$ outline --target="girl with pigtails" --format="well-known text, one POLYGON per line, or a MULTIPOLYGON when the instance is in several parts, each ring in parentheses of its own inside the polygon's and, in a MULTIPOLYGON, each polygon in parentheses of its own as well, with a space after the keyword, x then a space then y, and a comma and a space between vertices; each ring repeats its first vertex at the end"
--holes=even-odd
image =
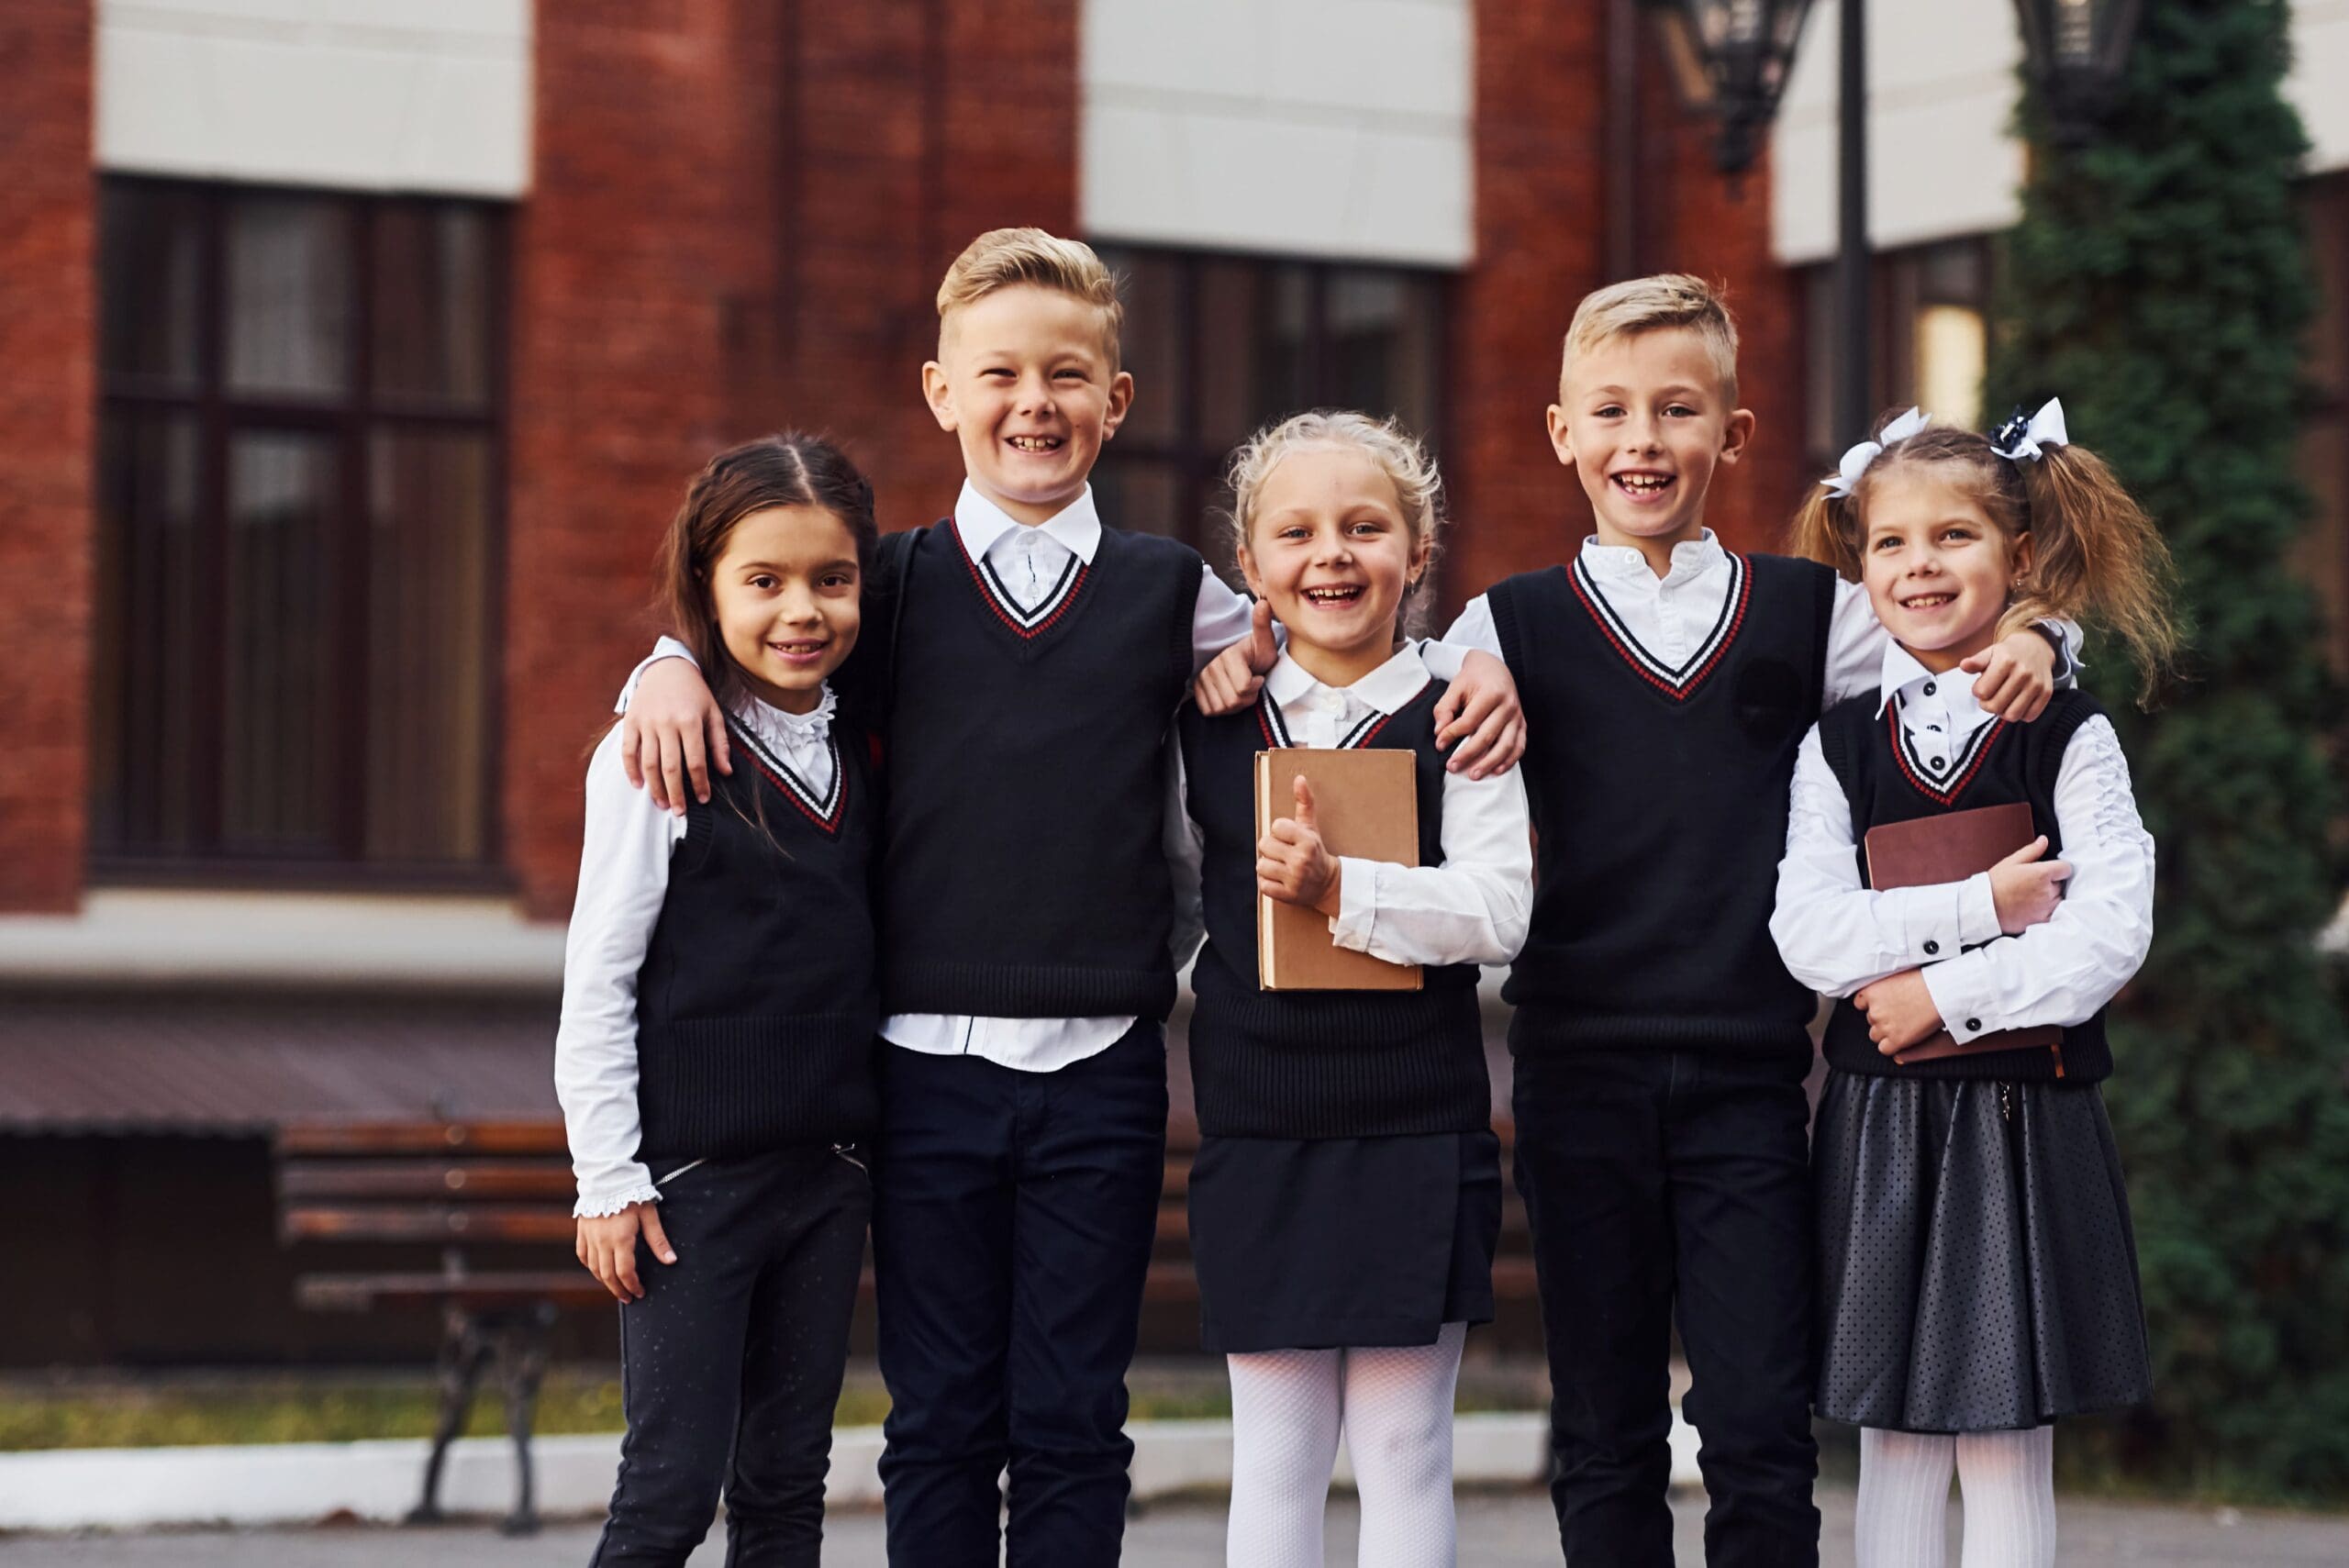
POLYGON ((1957 666, 2009 629, 2041 618, 2093 621, 2129 647, 2150 696, 2176 654, 2166 552, 2153 524, 2098 457, 2069 443, 2059 403, 1987 436, 1932 426, 1914 409, 1854 449, 1798 519, 1799 550, 1864 584, 1889 637, 1878 691, 1828 709, 1800 748, 1771 931, 1790 972, 1834 998, 1813 1148, 1819 1256, 1818 1412, 1863 1429, 1856 1547, 1861 1568, 1940 1568, 1952 1473, 1964 1496, 1964 1568, 2032 1568, 2054 1562, 2052 1424, 2058 1417, 2136 1404, 2149 1394, 2150 1375, 2128 1198, 2099 1085, 2114 1066, 2103 1027, 2106 1006, 2143 961, 2150 940, 2154 854, 2110 720, 2085 691, 2061 690, 2037 723, 2013 727, 1981 710, 1957 666), (2037 839, 1985 873, 1941 885, 1871 889, 1859 845, 1871 828, 2018 801, 2028 804, 2037 839), (1945 1029, 1958 1045, 2043 1025, 2061 1028, 2061 1050, 1989 1048, 1902 1064, 1898 1059, 1945 1029), (1914 936, 1955 925, 1962 951, 1914 936))

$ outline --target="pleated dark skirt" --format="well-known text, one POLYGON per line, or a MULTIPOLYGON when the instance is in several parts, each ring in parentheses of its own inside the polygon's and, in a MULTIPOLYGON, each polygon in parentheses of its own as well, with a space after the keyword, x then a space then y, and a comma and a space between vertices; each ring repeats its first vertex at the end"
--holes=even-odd
POLYGON ((1488 1129, 1469 1132, 1314 1140, 1203 1137, 1188 1184, 1191 1246, 1202 1297, 1202 1345, 1217 1353, 1433 1344, 1445 1322, 1486 1323, 1494 1315, 1491 1273, 1503 1206, 1497 1140, 1488 1129))
POLYGON ((1815 1405, 1821 1415, 1856 1425, 1919 1432, 1960 1432, 2032 1428, 2063 1416, 2134 1405, 2149 1396, 2151 1378, 2129 1206, 2114 1140, 2098 1086, 1876 1077, 1831 1072, 1820 1105, 1812 1140, 1820 1253, 1820 1366, 1815 1405))

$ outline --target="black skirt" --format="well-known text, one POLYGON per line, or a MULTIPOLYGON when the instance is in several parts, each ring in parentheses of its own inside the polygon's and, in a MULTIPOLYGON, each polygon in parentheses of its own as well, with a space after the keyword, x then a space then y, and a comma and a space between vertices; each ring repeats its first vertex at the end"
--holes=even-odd
POLYGON ((2064 1416, 2137 1404, 2150 1394, 2151 1378, 2129 1206, 2111 1129, 2097 1085, 1868 1076, 1831 1072, 1814 1124, 1813 1156, 1820 1251, 1820 1357, 1816 1403, 1820 1415, 1855 1425, 1918 1432, 1962 1432, 2032 1428, 2064 1416))
POLYGON ((1500 1224, 1502 1197, 1497 1140, 1488 1129, 1468 1132, 1328 1140, 1204 1137, 1189 1181, 1191 1249, 1202 1296, 1202 1341, 1208 1351, 1229 1354, 1294 1349, 1431 1345, 1446 1321, 1489 1322, 1493 1316, 1491 1268, 1500 1224))

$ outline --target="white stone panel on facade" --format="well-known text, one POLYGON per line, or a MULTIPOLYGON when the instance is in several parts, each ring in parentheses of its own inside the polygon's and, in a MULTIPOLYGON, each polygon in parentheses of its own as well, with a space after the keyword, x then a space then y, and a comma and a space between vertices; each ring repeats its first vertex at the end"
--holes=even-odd
POLYGON ((2304 0, 2294 6, 2293 42, 2295 59, 2285 90, 2300 113, 2312 145, 2310 160, 2311 170, 2322 172, 2349 168, 2349 0, 2304 0))
POLYGON ((361 189, 512 196, 527 189, 529 165, 530 11, 529 0, 101 0, 98 19, 95 107, 98 163, 107 171, 361 189))
MULTIPOLYGON (((2008 133, 2016 94, 2021 48, 2012 0, 1943 0, 1931 6, 1876 2, 1868 11, 1870 229, 1875 247, 1883 248, 2004 228, 2017 217, 2016 189, 2023 172, 2021 147, 2008 133)), ((1838 243, 1837 131, 1840 0, 1820 0, 1812 7, 1773 138, 1773 246, 1782 262, 1803 263, 1832 257, 1838 243)))
MULTIPOLYGON (((1874 1, 1868 12, 1870 229, 1874 248, 1892 248, 2000 229, 2016 222, 2025 163, 2011 127, 2021 48, 2012 0, 1938 0, 1931 5, 1874 1)), ((1829 259, 1837 250, 1837 90, 1841 0, 1817 0, 1773 131, 1773 246, 1780 261, 1798 264, 1829 259)), ((2295 64, 2285 91, 2302 115, 2312 142, 2311 172, 2349 168, 2349 0, 2303 0, 2293 7, 2295 64)))
POLYGON ((1149 0, 1087 0, 1083 15, 1081 212, 1085 232, 1102 239, 1448 266, 1464 265, 1473 256, 1470 17, 1468 0, 1199 0, 1174 6, 1149 0))

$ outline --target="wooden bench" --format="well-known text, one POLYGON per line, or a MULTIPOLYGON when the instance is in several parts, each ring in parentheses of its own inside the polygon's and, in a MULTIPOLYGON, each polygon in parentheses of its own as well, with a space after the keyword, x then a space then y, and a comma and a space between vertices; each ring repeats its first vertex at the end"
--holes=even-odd
MULTIPOLYGON (((429 1307, 442 1314, 437 1422, 413 1523, 440 1520, 438 1493, 449 1445, 461 1429, 485 1371, 495 1366, 518 1459, 517 1501, 500 1527, 510 1535, 537 1529, 529 1437, 552 1325, 563 1308, 609 1308, 613 1297, 574 1261, 573 1184, 562 1125, 548 1120, 523 1122, 371 1121, 287 1125, 275 1140, 280 1237, 285 1244, 387 1243, 438 1248, 438 1266, 395 1271, 303 1273, 295 1280, 296 1301, 305 1309, 348 1312, 429 1307), (545 1266, 482 1268, 473 1263, 467 1249, 484 1246, 545 1251, 545 1266)), ((1192 1118, 1178 1115, 1169 1125, 1163 1182, 1144 1298, 1152 1303, 1197 1304, 1199 1289, 1189 1250, 1186 1201, 1199 1135, 1192 1118)), ((1506 1176, 1502 1229, 1494 1271, 1495 1296, 1502 1302, 1532 1300, 1535 1276, 1523 1206, 1506 1176)), ((1506 1166, 1513 1129, 1505 1119, 1497 1124, 1506 1166)), ((861 1292, 869 1300, 873 1284, 867 1266, 861 1292)))
POLYGON ((431 1308, 442 1314, 438 1417, 418 1505, 407 1517, 415 1524, 440 1519, 438 1493, 448 1447, 462 1428, 484 1371, 495 1365, 518 1458, 517 1501, 500 1527, 508 1534, 528 1534, 537 1528, 529 1439, 552 1326, 562 1308, 609 1307, 613 1298, 574 1259, 573 1184, 562 1126, 557 1121, 491 1122, 379 1121, 288 1125, 276 1137, 279 1235, 285 1244, 390 1243, 438 1248, 438 1266, 396 1271, 304 1273, 295 1281, 296 1301, 304 1309, 362 1312, 384 1308, 431 1308), (468 1249, 518 1246, 546 1252, 544 1266, 482 1268, 474 1264, 468 1249))

